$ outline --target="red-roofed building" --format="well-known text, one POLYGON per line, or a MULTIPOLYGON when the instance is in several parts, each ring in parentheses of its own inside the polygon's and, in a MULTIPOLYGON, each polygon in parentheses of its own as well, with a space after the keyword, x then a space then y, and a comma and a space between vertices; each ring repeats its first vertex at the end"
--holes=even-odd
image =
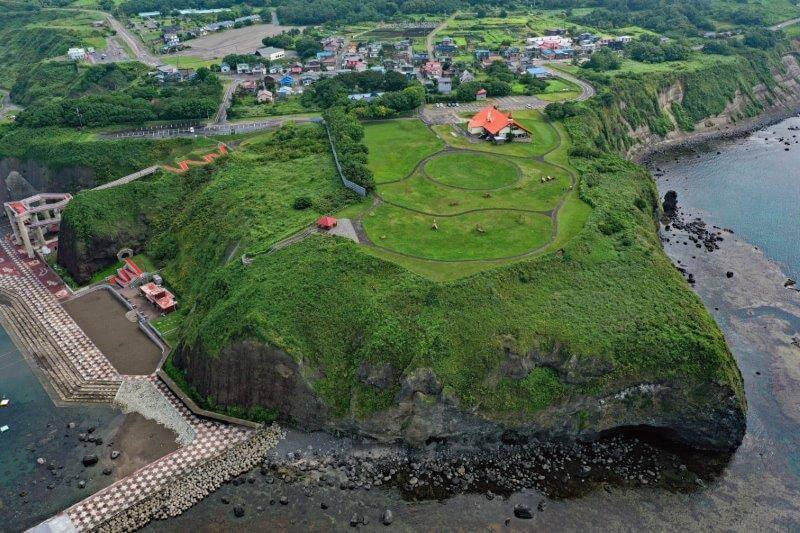
POLYGON ((338 222, 336 218, 329 216, 322 216, 317 221, 317 227, 324 230, 329 230, 336 226, 338 222))
POLYGON ((532 132, 520 124, 512 118, 511 113, 505 114, 500 111, 495 106, 487 106, 477 113, 470 121, 468 125, 469 134, 490 137, 495 140, 506 140, 514 138, 526 138, 530 139, 532 136, 532 132))
POLYGON ((443 73, 443 68, 441 63, 437 61, 428 61, 422 66, 421 71, 426 75, 431 78, 435 78, 442 77, 443 73))
POLYGON ((476 92, 476 100, 485 100, 487 96, 487 92, 486 89, 482 88, 476 92))
POLYGON ((172 293, 166 289, 152 282, 150 282, 139 287, 140 291, 145 297, 150 302, 155 306, 163 313, 167 314, 175 310, 177 303, 172 293))

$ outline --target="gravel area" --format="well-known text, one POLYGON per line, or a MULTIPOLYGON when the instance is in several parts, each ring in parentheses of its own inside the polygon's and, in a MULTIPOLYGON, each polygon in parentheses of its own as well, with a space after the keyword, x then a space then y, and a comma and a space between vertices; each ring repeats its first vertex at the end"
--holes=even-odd
POLYGON ((153 420, 176 432, 178 436, 176 441, 182 445, 188 445, 195 439, 196 433, 190 425, 150 381, 138 379, 128 379, 123 381, 115 398, 115 402, 125 413, 138 412, 146 418, 153 420))

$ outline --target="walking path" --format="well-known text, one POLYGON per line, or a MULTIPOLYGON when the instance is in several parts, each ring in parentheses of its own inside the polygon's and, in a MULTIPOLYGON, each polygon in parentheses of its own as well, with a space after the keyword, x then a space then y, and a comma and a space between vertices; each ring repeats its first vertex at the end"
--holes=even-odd
MULTIPOLYGON (((231 448, 261 434, 259 430, 227 424, 198 417, 189 411, 156 375, 140 376, 120 375, 60 304, 59 299, 70 295, 63 285, 47 286, 53 281, 51 271, 37 259, 28 259, 6 238, 0 239, 0 316, 14 339, 42 371, 62 401, 112 403, 124 381, 145 379, 163 399, 162 404, 167 406, 193 430, 194 439, 184 446, 78 503, 40 526, 42 531, 86 531, 96 528, 131 507, 167 489, 170 484, 191 473, 202 464, 221 456, 231 448)), ((179 513, 216 486, 188 495, 174 495, 169 499, 170 509, 155 509, 160 513, 179 513)), ((248 466, 252 459, 259 461, 260 457, 248 457, 236 465, 248 466)), ((275 438, 280 430, 274 426, 268 430, 275 438)))

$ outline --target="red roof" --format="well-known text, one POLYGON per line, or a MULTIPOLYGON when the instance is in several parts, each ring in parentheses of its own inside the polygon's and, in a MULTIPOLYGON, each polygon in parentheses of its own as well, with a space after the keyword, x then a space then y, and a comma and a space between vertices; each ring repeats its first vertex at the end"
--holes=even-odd
POLYGON ((323 229, 331 229, 337 225, 337 219, 333 217, 329 216, 322 216, 317 221, 317 226, 323 229))
POLYGON ((529 132, 529 130, 514 120, 510 114, 506 115, 493 106, 487 106, 475 115, 470 121, 468 126, 470 129, 475 128, 482 128, 493 135, 495 135, 508 126, 514 126, 525 131, 529 132))
POLYGON ((487 94, 487 93, 486 89, 482 88, 479 90, 478 90, 476 94, 480 95, 483 94, 487 94))

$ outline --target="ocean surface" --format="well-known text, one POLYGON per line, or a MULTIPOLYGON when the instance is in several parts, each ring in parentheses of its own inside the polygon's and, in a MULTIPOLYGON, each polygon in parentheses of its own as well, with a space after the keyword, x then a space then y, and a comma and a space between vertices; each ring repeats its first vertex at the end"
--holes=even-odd
POLYGON ((793 277, 800 276, 800 118, 795 117, 740 139, 707 143, 689 151, 674 152, 664 157, 654 159, 651 166, 665 173, 658 181, 662 194, 671 189, 677 191, 679 204, 688 205, 702 213, 704 219, 711 224, 734 229, 740 237, 762 248, 769 257, 778 263, 793 277))
POLYGON ((87 452, 83 443, 77 441, 78 432, 90 426, 97 427, 98 435, 119 425, 124 416, 109 406, 94 406, 88 405, 57 407, 48 395, 26 360, 12 342, 4 330, 0 327, 0 397, 11 400, 6 407, 0 407, 0 427, 8 425, 8 430, 0 434, 0 531, 22 531, 57 513, 110 483, 111 479, 96 472, 87 473, 81 463, 82 455, 87 452), (68 430, 67 426, 71 421, 77 425, 74 430, 68 430), (80 479, 86 482, 86 488, 79 488, 80 479), (38 458, 44 459, 44 465, 37 462, 38 458))

